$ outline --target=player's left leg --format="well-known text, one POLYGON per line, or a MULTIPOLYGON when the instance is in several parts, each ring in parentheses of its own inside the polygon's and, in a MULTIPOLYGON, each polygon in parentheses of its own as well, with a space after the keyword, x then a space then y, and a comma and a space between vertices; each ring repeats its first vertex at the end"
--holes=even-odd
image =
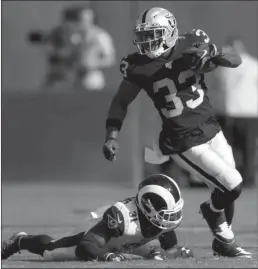
MULTIPOLYGON (((233 233, 229 227, 225 216, 224 209, 232 205, 233 202, 237 199, 241 192, 242 188, 242 178, 238 171, 213 149, 211 145, 213 141, 212 140, 207 143, 192 148, 181 154, 171 156, 178 164, 204 181, 208 186, 212 186, 214 190, 212 193, 210 202, 206 202, 201 205, 201 211, 211 230, 216 239, 224 244, 228 244, 232 246, 232 249, 230 250, 231 256, 247 255, 246 252, 238 251, 234 241, 235 241, 233 233)), ((228 149, 224 148, 224 152, 228 149)))

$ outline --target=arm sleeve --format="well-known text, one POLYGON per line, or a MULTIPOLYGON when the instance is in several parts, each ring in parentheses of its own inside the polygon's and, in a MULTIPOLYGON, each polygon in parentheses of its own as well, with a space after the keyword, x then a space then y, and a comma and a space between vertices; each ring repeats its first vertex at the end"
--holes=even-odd
MULTIPOLYGON (((215 47, 218 51, 217 55, 211 58, 211 61, 215 64, 219 66, 227 67, 232 68, 238 67, 242 62, 241 57, 231 48, 221 48, 215 45, 215 47)), ((208 35, 202 30, 198 29, 199 30, 194 29, 191 33, 193 36, 195 42, 199 42, 203 43, 212 44, 210 39, 208 35)))
POLYGON ((239 54, 236 53, 233 49, 227 48, 223 47, 225 48, 222 48, 222 52, 213 58, 212 57, 212 62, 216 64, 217 65, 225 67, 234 68, 238 67, 242 62, 242 60, 239 54))
POLYGON ((142 81, 141 76, 137 75, 137 72, 135 72, 136 65, 135 55, 130 55, 121 59, 120 66, 120 72, 123 77, 123 79, 119 86, 118 90, 112 100, 111 104, 109 108, 108 115, 106 122, 106 129, 111 128, 116 128, 119 132, 122 127, 123 122, 127 114, 128 107, 133 101, 139 93, 143 87, 142 86, 142 81))
POLYGON ((112 206, 103 214, 103 219, 87 232, 81 241, 78 245, 76 252, 77 257, 84 260, 97 260, 104 261, 107 254, 113 251, 105 244, 113 237, 118 237, 123 234, 124 228, 124 223, 122 214, 116 207, 112 206), (118 217, 119 219, 120 222, 118 222, 118 217))
POLYGON ((163 249, 166 250, 174 248, 177 244, 178 242, 176 234, 174 230, 163 234, 159 237, 160 244, 163 249))
POLYGON ((109 252, 108 248, 104 245, 109 241, 110 237, 110 236, 107 232, 104 221, 100 221, 99 223, 95 225, 92 229, 89 230, 77 246, 76 252, 76 256, 82 260, 99 260, 101 261, 105 259, 105 254, 109 252))
POLYGON ((117 92, 113 98, 110 105, 106 122, 106 128, 113 127, 118 128, 116 129, 120 131, 121 128, 124 120, 127 114, 127 111, 128 107, 133 101, 139 93, 141 90, 139 87, 124 79, 121 83, 117 92))
POLYGON ((190 34, 191 34, 192 38, 193 38, 193 42, 197 42, 202 43, 211 44, 211 40, 207 33, 204 31, 200 29, 193 29, 190 34))

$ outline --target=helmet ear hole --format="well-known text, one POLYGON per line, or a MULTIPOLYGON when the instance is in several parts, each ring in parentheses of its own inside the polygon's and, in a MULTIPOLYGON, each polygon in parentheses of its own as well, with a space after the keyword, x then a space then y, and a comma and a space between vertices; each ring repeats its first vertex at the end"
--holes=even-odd
POLYGON ((157 195, 158 194, 152 193, 147 193, 143 195, 141 199, 142 199, 143 204, 145 204, 145 207, 149 209, 151 211, 149 212, 150 214, 152 210, 158 211, 167 207, 167 205, 165 201, 162 197, 157 195))

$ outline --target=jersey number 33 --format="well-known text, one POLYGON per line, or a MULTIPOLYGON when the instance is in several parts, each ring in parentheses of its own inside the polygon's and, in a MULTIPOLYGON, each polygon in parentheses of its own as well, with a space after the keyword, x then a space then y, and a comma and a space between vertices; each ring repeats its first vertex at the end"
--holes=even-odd
POLYGON ((185 104, 183 104, 183 102, 179 96, 177 96, 178 91, 174 84, 173 80, 169 78, 164 78, 154 83, 153 86, 154 93, 158 93, 166 88, 168 89, 169 93, 164 95, 166 103, 166 104, 172 102, 173 102, 175 108, 171 109, 166 107, 162 108, 161 109, 162 114, 167 118, 172 118, 178 116, 180 116, 183 112, 184 108, 187 107, 193 109, 197 107, 203 102, 204 96, 204 92, 200 85, 197 81, 201 79, 200 75, 196 74, 195 74, 190 70, 186 70, 182 72, 181 72, 178 78, 178 82, 181 84, 185 83, 189 80, 195 79, 194 80, 194 84, 190 85, 190 90, 198 94, 198 97, 195 99, 190 99, 185 102, 185 104))

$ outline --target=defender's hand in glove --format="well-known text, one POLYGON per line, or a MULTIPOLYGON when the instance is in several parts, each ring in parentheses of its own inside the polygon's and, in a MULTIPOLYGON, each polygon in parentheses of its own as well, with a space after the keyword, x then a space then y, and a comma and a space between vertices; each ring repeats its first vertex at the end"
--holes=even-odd
POLYGON ((103 152, 106 159, 113 162, 114 161, 116 160, 116 155, 117 151, 119 148, 119 146, 117 140, 113 138, 109 138, 105 143, 103 147, 103 152))

